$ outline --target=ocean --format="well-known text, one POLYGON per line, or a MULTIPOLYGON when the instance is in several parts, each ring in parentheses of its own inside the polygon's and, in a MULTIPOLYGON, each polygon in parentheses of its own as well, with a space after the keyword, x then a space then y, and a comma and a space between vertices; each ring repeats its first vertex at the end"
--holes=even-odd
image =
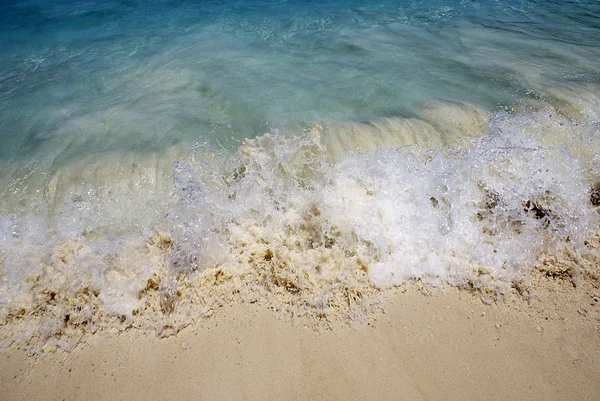
POLYGON ((33 353, 58 347, 70 350, 84 338, 134 327, 167 336, 232 302, 264 303, 279 313, 325 322, 337 319, 360 322, 374 312, 388 289, 415 283, 436 287, 453 286, 468 289, 490 302, 515 293, 535 297, 532 278, 538 272, 575 278, 600 277, 599 215, 600 197, 600 3, 596 1, 500 0, 280 1, 55 0, 0 1, 0 346, 22 344, 33 353))

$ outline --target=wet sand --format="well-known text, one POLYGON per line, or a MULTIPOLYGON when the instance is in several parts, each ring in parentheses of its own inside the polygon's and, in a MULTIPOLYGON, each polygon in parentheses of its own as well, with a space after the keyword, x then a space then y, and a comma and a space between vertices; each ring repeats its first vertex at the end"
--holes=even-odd
POLYGON ((273 312, 259 305, 231 305, 221 309, 215 316, 201 321, 170 338, 162 339, 133 330, 112 337, 92 338, 69 353, 62 351, 28 358, 24 351, 13 347, 0 353, 0 398, 4 400, 135 400, 166 399, 189 400, 351 400, 368 399, 391 400, 568 400, 596 400, 600 398, 600 291, 596 282, 585 281, 574 288, 569 280, 545 279, 536 288, 531 302, 515 295, 503 302, 487 305, 472 294, 452 288, 420 291, 413 288, 395 291, 382 311, 361 325, 334 324, 330 330, 316 330, 303 326, 303 321, 278 318, 273 312))

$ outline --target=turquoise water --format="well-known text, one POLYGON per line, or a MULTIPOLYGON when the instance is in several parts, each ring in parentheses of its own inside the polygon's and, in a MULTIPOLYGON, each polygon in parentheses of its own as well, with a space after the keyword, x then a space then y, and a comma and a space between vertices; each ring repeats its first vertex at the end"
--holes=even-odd
POLYGON ((271 128, 296 128, 314 122, 372 121, 383 117, 414 116, 422 106, 441 100, 464 101, 493 111, 532 96, 540 96, 547 87, 600 81, 599 57, 600 6, 597 2, 499 1, 444 1, 337 2, 333 1, 175 1, 55 1, 3 2, 1 11, 0 78, 1 119, 0 156, 3 160, 27 158, 80 158, 90 152, 118 150, 146 151, 192 141, 207 130, 224 139, 259 136, 271 128))
POLYGON ((363 318, 381 290, 413 281, 472 288, 494 298, 527 285, 542 255, 559 255, 567 248, 583 260, 593 260, 598 251, 586 242, 598 229, 596 193, 600 187, 600 3, 596 1, 256 1, 37 1, 0 2, 0 317, 4 344, 25 340, 33 349, 49 342, 65 349, 77 343, 81 333, 132 326, 175 331, 228 301, 265 302, 277 310, 288 308, 295 316, 363 318))

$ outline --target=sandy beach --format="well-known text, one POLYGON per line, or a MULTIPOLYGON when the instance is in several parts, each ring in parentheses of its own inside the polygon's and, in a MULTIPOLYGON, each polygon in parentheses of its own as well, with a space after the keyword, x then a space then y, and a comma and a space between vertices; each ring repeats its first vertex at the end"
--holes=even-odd
POLYGON ((0 353, 1 400, 167 400, 355 400, 368 399, 391 400, 596 400, 600 395, 600 309, 598 283, 586 281, 574 287, 569 280, 545 278, 536 285, 531 302, 515 295, 502 302, 487 305, 474 295, 451 287, 444 290, 407 288, 395 290, 382 311, 360 326, 333 323, 331 329, 317 330, 304 326, 301 319, 291 320, 277 317, 273 312, 261 306, 247 304, 226 306, 213 316, 188 327, 175 336, 162 339, 133 330, 107 338, 93 337, 70 353, 62 351, 30 357, 14 346, 0 353))

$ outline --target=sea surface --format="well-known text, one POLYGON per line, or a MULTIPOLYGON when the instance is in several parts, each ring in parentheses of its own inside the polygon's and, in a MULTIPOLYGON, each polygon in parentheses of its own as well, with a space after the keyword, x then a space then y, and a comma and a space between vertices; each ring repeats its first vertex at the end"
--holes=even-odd
POLYGON ((136 327, 168 335, 230 302, 263 302, 278 312, 325 321, 339 318, 357 322, 372 313, 385 289, 417 282, 440 287, 450 285, 469 289, 492 301, 515 292, 534 297, 531 278, 543 266, 568 266, 557 272, 598 277, 598 241, 600 193, 600 2, 535 0, 244 1, 124 1, 1 0, 0 13, 0 347, 22 342, 33 352, 60 347, 69 349, 91 335, 136 327))

